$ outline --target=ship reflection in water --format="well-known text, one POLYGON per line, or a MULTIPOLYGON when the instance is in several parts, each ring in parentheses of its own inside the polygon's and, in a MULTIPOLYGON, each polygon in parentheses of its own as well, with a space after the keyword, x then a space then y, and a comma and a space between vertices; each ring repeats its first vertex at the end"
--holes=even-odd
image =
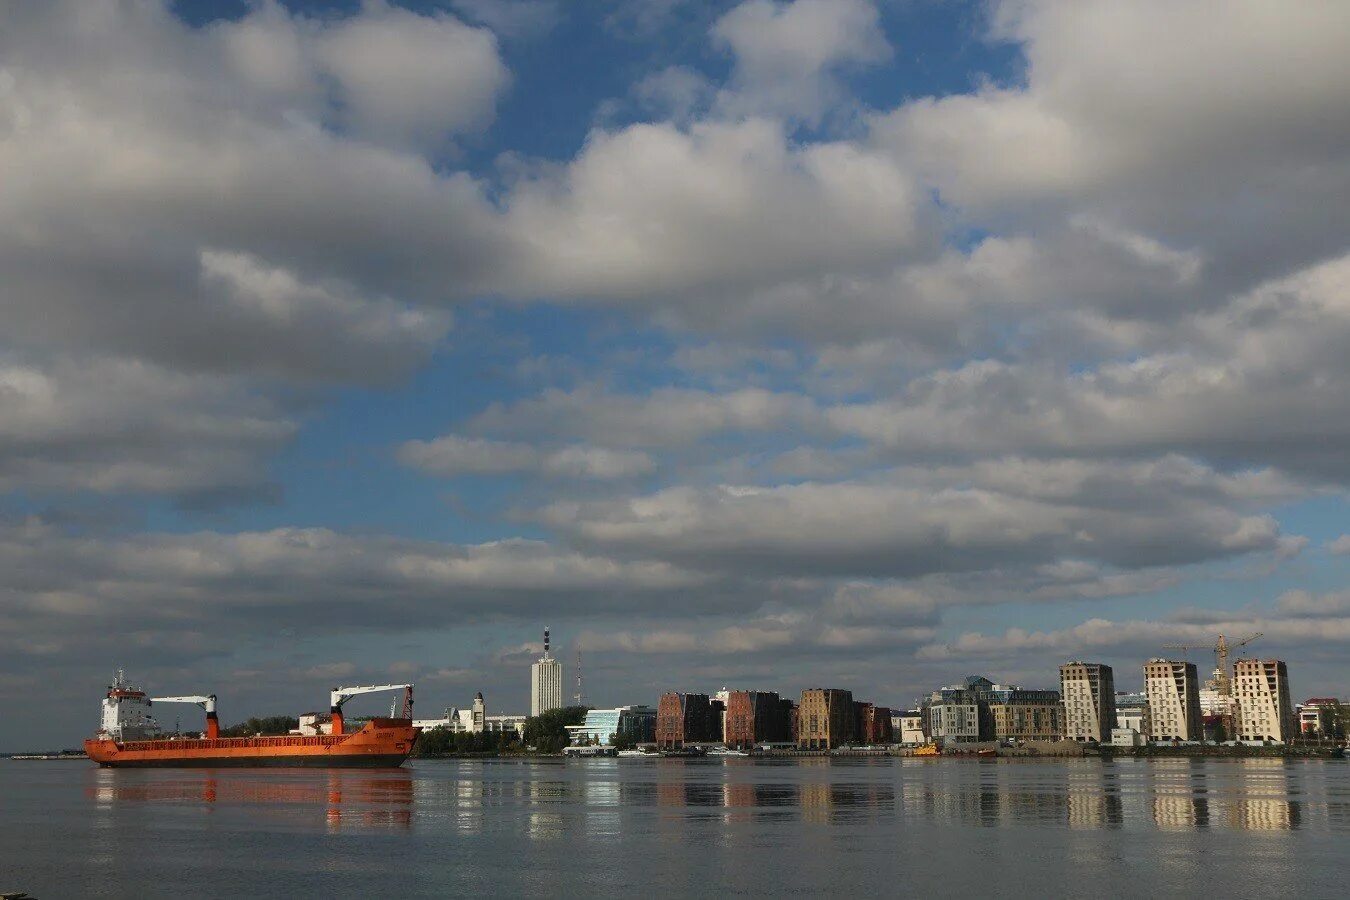
POLYGON ((199 804, 207 811, 219 806, 252 811, 261 816, 271 812, 282 818, 309 818, 322 816, 326 829, 335 832, 349 826, 367 829, 409 829, 413 822, 414 784, 411 772, 406 769, 365 770, 351 769, 314 770, 96 769, 90 771, 91 783, 86 792, 98 812, 112 819, 123 808, 199 804))

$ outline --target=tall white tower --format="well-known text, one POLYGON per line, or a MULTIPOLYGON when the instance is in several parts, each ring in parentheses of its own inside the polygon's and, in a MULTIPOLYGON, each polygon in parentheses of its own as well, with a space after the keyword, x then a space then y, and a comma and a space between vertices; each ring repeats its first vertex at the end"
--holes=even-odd
POLYGON ((531 703, 530 716, 537 716, 548 710, 562 707, 562 668, 560 662, 552 657, 550 651, 550 635, 547 627, 544 632, 544 655, 531 665, 531 703))

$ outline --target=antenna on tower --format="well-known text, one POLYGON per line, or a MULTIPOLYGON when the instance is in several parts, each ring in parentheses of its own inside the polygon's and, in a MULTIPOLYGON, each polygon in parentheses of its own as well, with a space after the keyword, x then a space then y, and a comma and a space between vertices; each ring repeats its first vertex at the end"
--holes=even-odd
POLYGON ((583 705, 583 701, 584 697, 580 647, 579 642, 576 651, 576 692, 574 696, 574 705, 579 706, 583 705))
POLYGON ((550 659, 550 632, 548 626, 544 630, 544 659, 550 659))

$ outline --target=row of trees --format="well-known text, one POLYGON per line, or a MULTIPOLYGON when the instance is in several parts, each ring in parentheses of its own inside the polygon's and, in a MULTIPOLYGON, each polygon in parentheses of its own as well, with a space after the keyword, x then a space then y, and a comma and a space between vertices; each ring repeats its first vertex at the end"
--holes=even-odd
POLYGON ((589 708, 585 706, 570 706, 546 711, 537 716, 527 718, 525 728, 524 740, 526 745, 542 753, 558 753, 570 742, 565 726, 582 724, 589 708))
POLYGON ((298 728, 299 722, 297 717, 283 716, 252 717, 241 723, 222 729, 219 734, 223 737, 251 737, 257 735, 271 736, 288 734, 292 730, 298 728))
POLYGON ((518 739, 516 732, 454 733, 444 727, 425 730, 419 737, 414 752, 414 757, 427 758, 464 755, 482 755, 515 752, 534 751, 542 753, 557 753, 570 742, 565 726, 582 724, 588 709, 584 705, 546 711, 539 716, 527 718, 523 740, 518 739))
POLYGON ((444 726, 423 731, 417 741, 413 755, 422 758, 469 755, 484 755, 518 751, 523 749, 515 731, 470 733, 454 733, 444 726))

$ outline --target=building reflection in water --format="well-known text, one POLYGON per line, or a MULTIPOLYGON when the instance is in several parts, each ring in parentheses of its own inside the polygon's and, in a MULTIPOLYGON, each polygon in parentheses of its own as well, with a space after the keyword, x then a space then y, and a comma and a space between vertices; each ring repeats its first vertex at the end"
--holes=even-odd
POLYGON ((1245 759, 1240 761, 1241 795, 1230 804, 1228 812, 1228 824, 1234 828, 1246 830, 1282 830, 1298 828, 1301 824, 1302 816, 1300 804, 1291 800, 1290 769, 1283 759, 1245 759))
POLYGON ((1090 828, 1117 827, 1124 823, 1118 774, 1113 769, 1100 766, 1088 773, 1071 775, 1066 801, 1068 825, 1073 828, 1090 828))
POLYGON ((1210 823, 1209 801, 1207 797, 1194 795, 1190 790, 1176 789, 1163 789, 1155 793, 1152 804, 1152 814, 1155 825, 1161 830, 1185 830, 1208 827, 1210 823))
POLYGON ((565 783, 553 780, 543 781, 532 778, 529 782, 525 799, 530 809, 527 819, 526 832, 530 840, 538 842, 549 842, 561 839, 564 834, 563 818, 560 811, 567 794, 567 789, 565 783))

